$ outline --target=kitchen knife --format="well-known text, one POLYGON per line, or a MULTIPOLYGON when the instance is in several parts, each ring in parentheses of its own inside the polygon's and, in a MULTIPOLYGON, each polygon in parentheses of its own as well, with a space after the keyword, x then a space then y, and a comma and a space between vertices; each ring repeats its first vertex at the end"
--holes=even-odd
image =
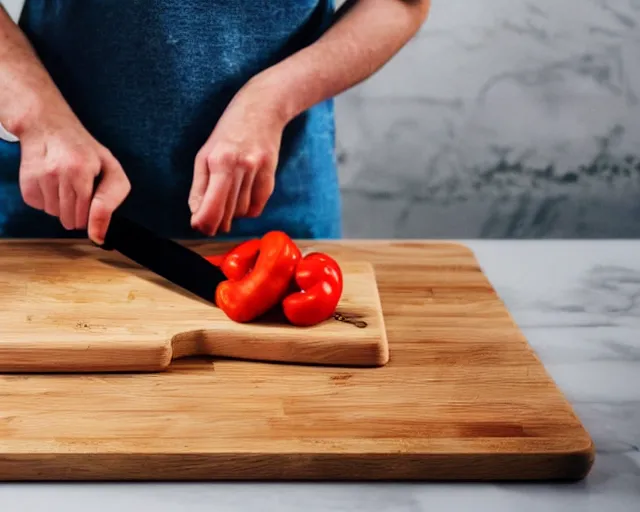
POLYGON ((98 247, 108 251, 116 250, 133 261, 208 302, 215 305, 215 294, 217 286, 223 281, 227 279, 219 268, 208 261, 204 257, 176 242, 159 236, 143 226, 116 212, 112 216, 104 244, 98 247))

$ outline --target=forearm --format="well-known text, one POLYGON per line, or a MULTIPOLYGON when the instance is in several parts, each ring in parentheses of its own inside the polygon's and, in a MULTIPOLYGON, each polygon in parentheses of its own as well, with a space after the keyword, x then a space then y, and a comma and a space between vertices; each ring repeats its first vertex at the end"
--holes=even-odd
POLYGON ((291 119, 303 111, 326 99, 337 95, 370 77, 382 67, 415 35, 426 18, 430 8, 430 0, 355 0, 348 3, 344 13, 339 13, 339 19, 314 43, 260 74, 256 79, 274 98, 287 119, 291 119))
POLYGON ((41 110, 46 104, 49 109, 56 105, 64 110, 68 109, 65 101, 25 36, 20 29, 9 16, 4 8, 0 5, 0 122, 9 131, 19 137, 32 120, 39 117, 41 110))

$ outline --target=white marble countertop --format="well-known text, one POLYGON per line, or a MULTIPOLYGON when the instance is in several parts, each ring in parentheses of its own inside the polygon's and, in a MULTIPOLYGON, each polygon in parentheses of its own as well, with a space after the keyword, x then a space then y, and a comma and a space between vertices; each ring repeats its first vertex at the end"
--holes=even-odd
POLYGON ((270 484, 164 483, 142 484, 0 484, 0 508, 8 512, 53 511, 175 511, 279 511, 378 511, 411 512, 452 509, 456 505, 462 510, 586 512, 592 510, 611 512, 640 511, 640 241, 472 241, 467 243, 476 253, 489 278, 556 382, 572 403, 596 443, 597 457, 591 474, 582 482, 571 484, 378 484, 326 484, 320 483, 270 484))

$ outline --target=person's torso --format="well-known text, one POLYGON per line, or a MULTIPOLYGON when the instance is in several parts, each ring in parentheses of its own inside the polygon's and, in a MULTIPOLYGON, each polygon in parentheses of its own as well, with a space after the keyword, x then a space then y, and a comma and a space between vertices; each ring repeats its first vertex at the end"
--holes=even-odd
MULTIPOLYGON (((315 40, 326 29, 333 12, 333 0, 281 0, 277 2, 224 0, 27 0, 19 23, 54 80, 82 122, 97 140, 109 148, 122 164, 132 184, 132 192, 123 209, 157 231, 176 237, 198 236, 189 228, 188 192, 191 185, 194 158, 232 97, 251 77, 315 40)), ((241 219, 231 236, 243 236, 267 227, 292 230, 307 223, 299 235, 312 237, 336 235, 337 189, 333 151, 333 104, 330 100, 317 105, 291 123, 285 132, 274 194, 262 219, 241 219), (323 232, 314 233, 314 223, 321 225, 322 214, 334 223, 323 232), (317 195, 330 194, 323 203, 317 195)), ((4 226, 10 237, 14 225, 23 226, 34 213, 24 209, 4 226)), ((15 148, 8 149, 4 143, 3 167, 15 148)), ((5 184, 5 196, 9 186, 17 187, 17 181, 5 184)))

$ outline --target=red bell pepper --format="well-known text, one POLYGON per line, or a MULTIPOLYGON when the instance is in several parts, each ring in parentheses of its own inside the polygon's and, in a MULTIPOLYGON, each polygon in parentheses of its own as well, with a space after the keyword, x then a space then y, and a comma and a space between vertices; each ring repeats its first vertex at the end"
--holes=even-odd
POLYGON ((221 266, 228 280, 221 283, 216 290, 216 302, 229 318, 237 322, 249 322, 264 314, 280 302, 288 290, 301 255, 300 250, 289 236, 279 231, 271 231, 257 241, 251 240, 243 243, 230 251, 224 259, 221 266))
POLYGON ((219 286, 216 296, 217 304, 233 321, 246 322, 253 320, 281 302, 284 314, 290 323, 297 326, 311 326, 330 318, 335 312, 343 291, 343 275, 338 263, 327 254, 314 252, 303 258, 295 243, 284 233, 274 230, 260 239, 253 239, 240 243, 225 254, 205 257, 213 264, 219 266, 228 280, 219 286))
POLYGON ((343 275, 338 263, 325 253, 314 252, 307 255, 298 263, 295 274, 295 281, 300 290, 289 295, 282 301, 283 311, 286 317, 294 326, 311 326, 319 323, 333 316, 342 294, 343 288, 343 275))

